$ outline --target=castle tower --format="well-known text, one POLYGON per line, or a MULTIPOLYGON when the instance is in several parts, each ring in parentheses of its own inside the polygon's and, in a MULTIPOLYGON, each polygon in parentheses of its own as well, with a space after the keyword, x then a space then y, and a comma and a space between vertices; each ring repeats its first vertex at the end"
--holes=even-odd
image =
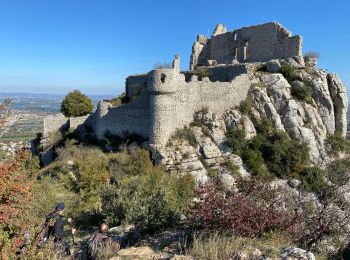
POLYGON ((176 100, 174 100, 174 95, 177 91, 177 85, 182 79, 184 82, 184 76, 180 72, 180 59, 179 55, 176 55, 173 64, 173 68, 171 69, 166 68, 153 70, 149 74, 148 83, 150 94, 150 102, 151 124, 149 138, 149 144, 156 147, 159 145, 165 145, 170 135, 176 120, 176 100))

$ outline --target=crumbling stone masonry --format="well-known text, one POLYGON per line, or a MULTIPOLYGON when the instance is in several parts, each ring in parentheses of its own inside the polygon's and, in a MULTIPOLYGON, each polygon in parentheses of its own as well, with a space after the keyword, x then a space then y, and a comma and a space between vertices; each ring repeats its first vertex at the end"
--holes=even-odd
POLYGON ((269 23, 261 25, 246 27, 228 33, 225 26, 218 24, 210 40, 200 34, 193 47, 191 58, 190 71, 180 72, 180 57, 176 54, 172 68, 156 69, 144 74, 129 76, 126 80, 126 94, 133 102, 114 107, 107 102, 100 102, 96 111, 92 116, 92 125, 97 137, 102 138, 107 131, 117 135, 122 135, 126 132, 138 134, 149 140, 150 146, 155 148, 165 145, 170 137, 177 129, 185 126, 192 122, 194 113, 204 108, 220 115, 227 109, 239 106, 240 102, 246 99, 248 91, 252 83, 249 78, 252 62, 262 62, 274 59, 289 58, 296 56, 301 57, 302 45, 302 38, 298 36, 291 36, 290 32, 277 23, 269 23), (207 71, 207 75, 199 75, 197 68, 203 66, 207 71))
POLYGON ((226 27, 220 24, 217 25, 215 30, 210 40, 205 35, 198 35, 197 39, 192 48, 190 68, 192 70, 199 66, 207 66, 213 61, 218 64, 231 64, 236 61, 241 62, 265 62, 274 59, 282 59, 302 55, 302 37, 298 35, 292 36, 290 32, 278 23, 272 22, 255 26, 245 27, 240 29, 227 32, 226 27))

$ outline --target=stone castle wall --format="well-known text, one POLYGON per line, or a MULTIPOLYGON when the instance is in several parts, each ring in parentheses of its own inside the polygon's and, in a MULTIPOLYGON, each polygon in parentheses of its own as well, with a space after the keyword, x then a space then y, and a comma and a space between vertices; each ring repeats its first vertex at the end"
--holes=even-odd
POLYGON ((72 129, 76 129, 81 125, 86 124, 84 123, 88 124, 88 122, 87 121, 90 116, 91 115, 87 115, 85 116, 77 117, 73 117, 69 118, 69 128, 72 129))
POLYGON ((73 117, 69 118, 65 117, 62 113, 61 113, 54 115, 50 115, 44 118, 43 123, 43 136, 46 137, 51 133, 62 131, 70 129, 76 129, 80 126, 84 124, 91 124, 90 119, 91 121, 91 115, 84 116, 80 117, 73 117))
POLYGON ((98 106, 96 112, 92 116, 92 125, 94 129, 96 135, 98 139, 102 139, 106 132, 109 132, 116 135, 123 136, 125 132, 134 133, 138 134, 144 137, 144 138, 148 138, 149 129, 150 123, 150 115, 149 94, 145 92, 138 97, 138 99, 133 102, 129 103, 116 107, 111 106, 109 103, 101 101, 98 106))
POLYGON ((43 136, 45 137, 49 135, 49 133, 51 133, 66 129, 70 128, 69 127, 69 125, 68 118, 67 118, 61 113, 54 115, 50 115, 44 118, 43 123, 43 136))
POLYGON ((194 69, 198 66, 206 66, 209 60, 214 60, 219 64, 230 64, 234 60, 241 62, 263 62, 275 59, 282 59, 302 55, 302 37, 297 35, 291 37, 291 33, 279 24, 272 22, 261 25, 246 27, 236 30, 230 32, 226 32, 226 28, 221 25, 218 25, 211 39, 207 39, 205 36, 201 35, 197 37, 197 41, 193 44, 191 59, 190 69, 194 69))
POLYGON ((231 82, 212 82, 206 77, 202 81, 198 81, 197 77, 193 76, 190 82, 185 82, 185 76, 175 71, 158 70, 152 73, 152 77, 160 78, 166 74, 165 82, 155 82, 151 90, 151 122, 152 126, 149 138, 150 145, 160 146, 165 145, 171 135, 175 132, 177 128, 181 128, 192 122, 194 113, 204 108, 209 108, 211 111, 220 115, 229 108, 238 106, 240 102, 246 99, 249 88, 251 84, 247 75, 242 75, 237 77, 231 82))
POLYGON ((195 75, 191 75, 191 80, 186 80, 184 75, 177 69, 159 69, 150 72, 147 76, 147 83, 140 97, 130 103, 115 107, 105 102, 100 102, 99 106, 94 115, 93 122, 94 129, 98 138, 102 138, 107 131, 121 136, 127 131, 131 133, 136 133, 148 139, 150 144, 154 146, 165 145, 171 135, 175 132, 177 128, 181 128, 193 121, 193 117, 194 113, 206 107, 216 113, 220 114, 229 108, 237 106, 246 98, 249 88, 251 84, 247 75, 245 74, 238 76, 230 82, 213 82, 206 78, 200 81, 195 75))
MULTIPOLYGON (((192 122, 194 113, 204 108, 208 108, 219 116, 228 109, 239 106, 240 102, 246 99, 251 83, 249 78, 251 62, 261 62, 276 59, 288 58, 301 55, 302 40, 300 36, 291 36, 290 32, 277 23, 268 23, 262 25, 247 27, 230 32, 222 25, 218 25, 211 39, 207 39, 205 36, 199 36, 193 47, 191 59, 191 70, 199 66, 207 66, 210 78, 206 77, 200 80, 195 74, 200 71, 193 71, 180 72, 180 57, 176 54, 173 64, 173 68, 165 68, 153 70, 146 74, 129 76, 126 80, 126 95, 132 102, 114 107, 110 103, 100 102, 95 112, 87 118, 69 120, 69 124, 76 126, 83 123, 92 126, 97 138, 101 139, 108 132, 121 136, 126 132, 138 134, 149 140, 149 144, 154 147, 165 145, 169 138, 177 129, 185 126, 192 122)), ((53 123, 52 129, 56 129, 59 124, 65 122, 58 119, 57 124, 53 123)))

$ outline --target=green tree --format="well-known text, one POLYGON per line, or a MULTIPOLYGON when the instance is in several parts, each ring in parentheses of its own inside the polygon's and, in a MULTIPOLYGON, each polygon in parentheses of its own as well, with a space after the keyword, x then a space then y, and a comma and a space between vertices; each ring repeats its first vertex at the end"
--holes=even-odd
POLYGON ((61 112, 67 117, 75 117, 84 116, 92 112, 94 106, 91 100, 84 94, 78 90, 73 90, 75 91, 70 92, 67 94, 62 102, 61 107, 61 112))

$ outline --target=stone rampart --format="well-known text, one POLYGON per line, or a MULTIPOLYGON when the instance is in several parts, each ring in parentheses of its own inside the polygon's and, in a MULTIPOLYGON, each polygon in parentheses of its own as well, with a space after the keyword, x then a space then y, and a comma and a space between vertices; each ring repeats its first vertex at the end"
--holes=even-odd
POLYGON ((69 118, 69 128, 72 129, 76 129, 81 125, 82 125, 86 122, 90 115, 86 115, 86 116, 77 117, 73 117, 69 118))
POLYGON ((125 132, 134 133, 138 134, 142 136, 147 139, 148 137, 150 123, 149 102, 149 94, 144 92, 135 101, 120 106, 114 107, 108 103, 104 102, 100 102, 97 109, 92 118, 93 122, 92 124, 97 138, 102 139, 106 132, 109 132, 116 135, 123 136, 125 132))
MULTIPOLYGON (((165 145, 171 135, 175 132, 177 128, 181 128, 192 122, 194 113, 204 108, 207 108, 220 115, 229 108, 239 106, 240 102, 246 99, 251 83, 247 75, 242 75, 237 77, 230 82, 213 82, 206 78, 199 82, 196 76, 192 76, 192 81, 186 83, 184 75, 179 74, 175 77, 174 71, 165 76, 165 81, 152 87, 158 91, 151 91, 151 102, 150 100, 151 110, 151 131, 149 134, 149 141, 151 145, 158 146, 165 145), (176 78, 174 82, 170 80, 176 78), (166 80, 169 79, 168 83, 166 80)), ((161 73, 153 74, 153 76, 164 77, 164 70, 161 73)))
POLYGON ((58 113, 60 114, 52 115, 48 116, 44 118, 43 123, 43 136, 46 137, 51 133, 53 133, 59 131, 64 130, 69 128, 69 119, 65 117, 62 113, 58 113))

